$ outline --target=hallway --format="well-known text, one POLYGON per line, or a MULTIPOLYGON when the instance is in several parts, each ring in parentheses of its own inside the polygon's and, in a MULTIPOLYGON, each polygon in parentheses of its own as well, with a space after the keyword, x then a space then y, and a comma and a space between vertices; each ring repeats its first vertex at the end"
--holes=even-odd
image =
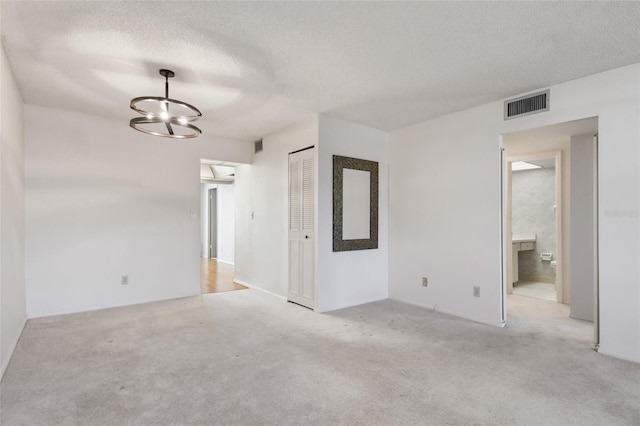
POLYGON ((201 290, 202 294, 222 292, 247 289, 247 287, 241 285, 233 282, 234 274, 234 266, 223 262, 219 262, 215 259, 201 257, 201 290))
POLYGON ((581 346, 583 350, 592 350, 594 339, 594 322, 584 321, 570 317, 570 309, 569 305, 549 300, 545 300, 535 297, 515 294, 507 295, 507 327, 522 332, 527 332, 539 335, 545 335, 549 338, 573 342, 581 346))

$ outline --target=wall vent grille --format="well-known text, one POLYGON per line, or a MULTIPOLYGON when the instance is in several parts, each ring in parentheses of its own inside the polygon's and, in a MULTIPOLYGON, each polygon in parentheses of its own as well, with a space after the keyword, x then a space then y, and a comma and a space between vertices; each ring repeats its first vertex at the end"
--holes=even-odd
POLYGON ((536 93, 517 98, 504 101, 504 120, 511 119, 527 115, 548 111, 550 106, 550 90, 546 90, 541 92, 536 93))
POLYGON ((254 142, 254 154, 257 154, 263 151, 263 139, 260 139, 254 142))

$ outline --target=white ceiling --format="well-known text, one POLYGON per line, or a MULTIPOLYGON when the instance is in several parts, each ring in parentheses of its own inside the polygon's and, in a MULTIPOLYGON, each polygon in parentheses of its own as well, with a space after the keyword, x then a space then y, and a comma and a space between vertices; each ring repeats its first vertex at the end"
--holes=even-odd
POLYGON ((555 168, 555 157, 549 157, 545 158, 532 160, 526 160, 526 163, 530 163, 536 165, 537 165, 543 168, 555 168))
POLYGON ((125 123, 136 114, 128 108, 131 97, 163 95, 163 80, 157 73, 161 67, 177 72, 170 85, 171 96, 199 107, 204 116, 197 124, 208 134, 251 141, 312 113, 322 113, 388 131, 449 113, 617 67, 640 62, 640 3, 628 2, 189 2, 87 1, 17 2, 1 1, 2 40, 26 102, 118 118, 125 123))

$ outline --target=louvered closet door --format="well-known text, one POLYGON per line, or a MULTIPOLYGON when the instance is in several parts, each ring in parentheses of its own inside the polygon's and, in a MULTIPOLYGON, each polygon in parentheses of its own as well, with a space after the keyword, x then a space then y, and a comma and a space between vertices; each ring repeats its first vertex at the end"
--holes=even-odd
POLYGON ((314 236, 315 210, 314 202, 315 198, 314 189, 314 148, 305 150, 289 155, 289 285, 288 300, 313 309, 315 308, 315 258, 314 252, 315 248, 314 236))

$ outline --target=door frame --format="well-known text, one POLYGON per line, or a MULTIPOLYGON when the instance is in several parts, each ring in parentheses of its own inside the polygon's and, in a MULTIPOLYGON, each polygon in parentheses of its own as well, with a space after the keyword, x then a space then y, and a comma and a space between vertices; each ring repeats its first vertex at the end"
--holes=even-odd
POLYGON ((594 284, 594 345, 596 350, 599 350, 600 338, 600 326, 599 322, 600 316, 599 311, 600 307, 599 302, 599 285, 600 281, 599 272, 599 128, 593 139, 594 171, 593 194, 594 246, 593 261, 595 283, 594 284))

